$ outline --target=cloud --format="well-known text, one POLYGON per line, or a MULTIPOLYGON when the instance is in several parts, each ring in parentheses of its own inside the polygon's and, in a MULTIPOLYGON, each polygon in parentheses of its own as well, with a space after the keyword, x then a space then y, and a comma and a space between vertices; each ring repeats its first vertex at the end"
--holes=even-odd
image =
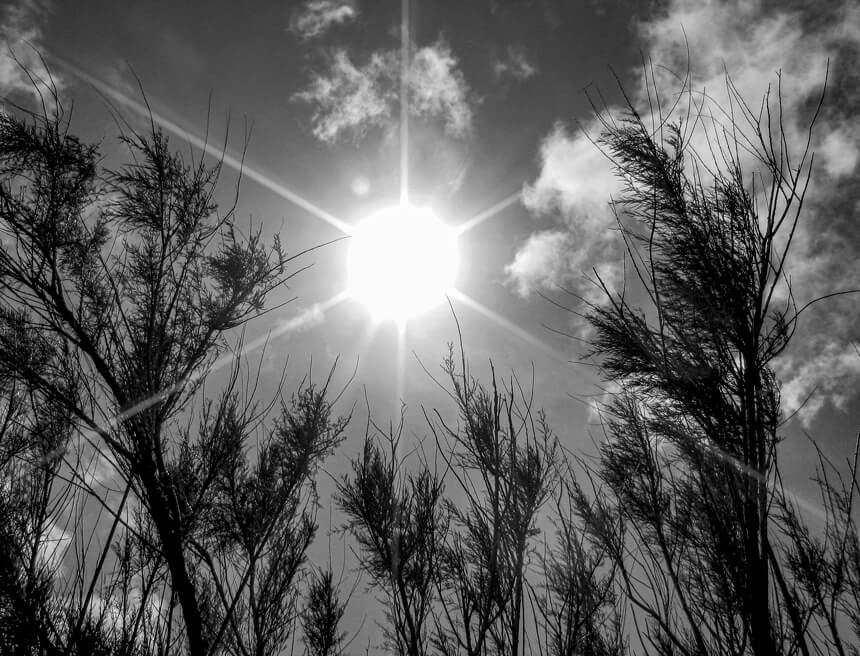
POLYGON ((520 296, 527 297, 532 291, 565 284, 572 272, 577 258, 577 250, 571 233, 563 230, 546 230, 532 233, 523 245, 518 249, 512 262, 504 268, 509 282, 520 296))
POLYGON ((469 88, 461 71, 457 68, 458 62, 445 42, 439 39, 436 44, 419 49, 413 56, 408 74, 410 113, 420 116, 442 117, 445 123, 445 129, 451 136, 464 137, 471 131, 473 115, 469 100, 469 88))
POLYGON ((494 63, 493 70, 497 77, 501 77, 509 75, 516 79, 521 81, 532 77, 538 73, 537 67, 529 61, 525 52, 524 48, 516 46, 508 46, 505 57, 497 59, 494 63))
POLYGON ((63 530, 57 522, 51 522, 46 533, 42 535, 38 545, 37 556, 39 563, 49 571, 55 572, 62 567, 63 561, 71 541, 71 534, 63 530))
MULTIPOLYGON (((690 48, 690 66, 697 88, 708 89, 709 106, 729 107, 725 83, 726 71, 743 98, 757 110, 769 87, 771 115, 778 116, 778 100, 782 102, 783 130, 796 159, 806 142, 808 122, 828 74, 828 93, 810 144, 815 153, 815 167, 786 268, 795 297, 802 303, 828 293, 860 287, 856 259, 860 241, 849 218, 857 214, 856 193, 851 182, 860 158, 860 128, 857 120, 860 95, 854 71, 860 50, 860 6, 853 2, 837 1, 813 7, 777 8, 756 0, 727 3, 714 1, 673 0, 664 13, 640 25, 646 48, 655 62, 677 71, 686 69, 687 52, 679 26, 683 25, 690 48)), ((860 377, 860 359, 850 342, 857 337, 857 298, 817 305, 803 320, 788 352, 774 364, 783 382, 783 413, 792 414, 814 388, 815 393, 797 415, 806 426, 827 403, 842 408, 860 377)), ((657 76, 657 84, 667 88, 671 81, 663 70, 657 76)), ((748 156, 743 163, 747 175, 758 167, 748 156)))
POLYGON ((295 99, 314 105, 315 109, 312 118, 312 133, 323 142, 333 143, 347 133, 359 139, 369 127, 383 125, 388 119, 397 96, 393 78, 398 66, 394 51, 374 53, 366 64, 360 67, 355 66, 346 51, 342 49, 335 52, 326 75, 315 74, 307 89, 295 95, 295 99))
POLYGON ((513 262, 506 266, 506 282, 521 296, 527 296, 532 292, 573 284, 581 294, 593 294, 596 288, 585 276, 594 264, 608 265, 608 282, 617 280, 613 255, 613 234, 611 229, 616 223, 609 202, 619 186, 608 161, 583 132, 572 134, 559 122, 541 144, 539 159, 541 169, 538 178, 523 190, 523 203, 533 214, 553 217, 564 229, 539 231, 530 236, 515 254, 513 262))
MULTIPOLYGON (((756 115, 767 92, 772 116, 778 118, 777 103, 781 99, 784 132, 795 162, 807 140, 807 128, 829 69, 828 96, 812 137, 811 147, 815 152, 815 169, 789 259, 788 271, 795 296, 800 303, 834 291, 860 288, 856 259, 860 243, 852 218, 860 209, 852 182, 860 161, 860 94, 855 69, 860 52, 860 5, 848 0, 813 5, 766 3, 761 0, 669 0, 658 12, 637 24, 642 49, 653 62, 654 78, 649 88, 643 80, 628 90, 648 125, 650 108, 666 110, 679 99, 680 77, 690 68, 692 93, 682 97, 673 119, 682 119, 691 97, 703 110, 697 130, 687 144, 706 160, 710 151, 705 130, 712 137, 732 122, 732 106, 726 86, 726 75, 756 115)), ((616 254, 603 240, 609 218, 599 204, 608 201, 614 188, 608 166, 600 163, 596 147, 583 137, 570 135, 556 126, 541 146, 539 176, 525 191, 526 206, 539 216, 552 215, 558 227, 571 231, 573 239, 555 238, 554 244, 571 248, 578 254, 561 254, 545 249, 548 264, 540 265, 532 238, 527 239, 508 267, 509 283, 520 294, 526 282, 547 281, 546 277, 527 278, 525 272, 549 272, 558 280, 572 280, 576 277, 562 269, 564 264, 584 268, 616 254)), ((823 366, 821 362, 843 362, 832 353, 844 354, 856 336, 857 319, 856 299, 820 304, 806 315, 789 354, 779 365, 782 376, 789 381, 786 403, 795 398, 802 371, 820 373, 818 400, 808 405, 804 416, 811 416, 829 400, 840 403, 838 380, 860 375, 852 366, 823 366), (815 332, 825 334, 832 344, 822 357, 815 332)), ((747 178, 761 167, 753 158, 741 152, 742 166, 747 178)))
MULTIPOLYGON (((94 593, 89 606, 90 617, 96 622, 104 622, 104 627, 110 631, 120 629, 124 625, 128 626, 134 622, 141 608, 141 604, 145 604, 144 613, 153 624, 157 624, 162 621, 165 616, 169 602, 163 595, 145 595, 143 588, 144 582, 138 578, 133 580, 130 586, 121 594, 115 591, 107 597, 94 593)), ((144 641, 139 635, 137 645, 142 645, 144 641)))
POLYGON ((303 39, 311 39, 321 36, 333 26, 355 20, 358 14, 356 3, 350 0, 308 0, 301 9, 294 11, 289 24, 289 30, 303 39))
MULTIPOLYGON (((383 126, 393 117, 399 99, 400 79, 400 55, 397 50, 379 51, 373 53, 365 64, 356 66, 345 49, 339 49, 331 56, 326 74, 315 73, 306 89, 294 95, 293 99, 311 104, 314 108, 311 120, 313 134, 324 142, 333 143, 345 137, 361 139, 369 128, 383 126)), ((469 87, 458 67, 458 61, 444 41, 439 40, 435 44, 421 48, 414 53, 406 77, 409 99, 410 114, 421 118, 442 120, 446 133, 456 138, 466 137, 472 131, 473 113, 469 87)))
POLYGON ((534 183, 525 186, 523 198, 525 206, 538 215, 554 214, 571 229, 581 229, 590 234, 601 231, 611 221, 613 216, 609 205, 612 195, 620 188, 609 161, 588 138, 587 133, 596 127, 592 125, 574 135, 561 123, 557 123, 542 143, 539 156, 541 171, 534 183))
MULTIPOLYGON (((539 291, 558 291, 558 287, 573 288, 588 303, 600 303, 603 296, 597 278, 590 269, 589 250, 581 245, 572 231, 551 229, 532 233, 517 251, 513 261, 505 267, 506 281, 522 298, 539 291)), ((605 261, 600 263, 593 263, 601 282, 612 288, 620 282, 622 269, 615 261, 605 261)), ((592 243, 592 247, 601 248, 605 245, 592 243)))
POLYGON ((823 161, 823 168, 831 178, 838 178, 848 176, 855 170, 858 160, 858 144, 860 144, 860 136, 856 124, 851 125, 847 124, 832 126, 830 131, 821 138, 815 152, 823 161))
POLYGON ((44 50, 43 35, 40 23, 48 9, 47 3, 36 0, 22 0, 16 3, 9 3, 0 14, 0 94, 5 95, 19 94, 32 96, 39 100, 44 99, 49 110, 53 108, 53 91, 59 92, 66 86, 63 78, 48 70, 39 53, 44 50))
MULTIPOLYGON (((758 0, 737 0, 733 2, 718 0, 672 0, 664 11, 639 25, 639 31, 649 56, 660 68, 655 68, 657 88, 663 92, 679 87, 675 75, 691 68, 694 90, 707 91, 709 107, 719 116, 718 107, 731 110, 725 78, 727 72, 734 86, 755 111, 770 88, 770 107, 776 111, 779 83, 788 144, 805 145, 809 102, 820 95, 830 59, 832 84, 840 68, 853 66, 845 48, 860 45, 860 8, 852 2, 837 2, 807 10, 773 8, 758 0)), ((855 121, 831 120, 826 116, 818 124, 813 144, 819 164, 833 176, 851 174, 857 160, 860 137, 855 121)), ((640 100, 645 100, 645 90, 639 88, 640 100)))
POLYGON ((309 330, 322 324, 325 319, 325 315, 323 307, 318 304, 313 304, 312 306, 299 312, 289 319, 284 319, 279 322, 277 326, 276 331, 279 336, 287 334, 291 335, 309 330))
POLYGON ((855 387, 856 380, 860 375, 860 353, 854 344, 841 344, 832 340, 822 344, 816 342, 816 354, 811 357, 789 357, 777 363, 777 372, 783 379, 781 393, 783 410, 788 414, 795 412, 804 426, 808 428, 819 411, 829 402, 837 409, 844 409, 855 387))

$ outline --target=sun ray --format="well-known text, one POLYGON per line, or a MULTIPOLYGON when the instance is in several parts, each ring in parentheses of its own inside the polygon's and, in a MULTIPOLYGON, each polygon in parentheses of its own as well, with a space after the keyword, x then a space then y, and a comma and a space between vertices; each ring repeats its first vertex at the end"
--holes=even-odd
POLYGON ((398 409, 406 397, 406 381, 405 377, 406 365, 407 323, 405 322, 398 322, 397 327, 396 379, 395 400, 394 407, 398 409))
POLYGON ((409 19, 409 0, 402 0, 401 33, 401 65, 400 90, 400 204, 404 206, 409 203, 409 150, 408 119, 408 87, 409 63, 409 42, 410 38, 409 19))
MULTIPOLYGON (((267 332, 243 346, 238 352, 231 352, 216 360, 206 371, 206 376, 231 364, 237 359, 245 356, 262 347, 274 338, 300 328, 346 300, 348 296, 347 291, 342 291, 322 303, 316 304, 293 317, 283 322, 276 328, 267 332)), ((186 379, 155 394, 137 403, 114 416, 104 429, 109 429, 156 404, 168 395, 191 383, 197 382, 204 375, 196 372, 186 379)))
POLYGON ((461 302, 484 316, 529 344, 539 349, 548 355, 561 362, 566 363, 570 361, 569 356, 554 348, 546 344, 530 333, 524 330, 509 320, 470 297, 458 289, 454 289, 451 293, 453 299, 461 302))
POLYGON ((707 451, 734 467, 742 474, 748 477, 762 482, 769 490, 775 494, 785 493, 797 505, 826 523, 828 516, 826 510, 822 504, 811 500, 787 486, 778 487, 776 483, 749 465, 745 464, 737 457, 713 445, 705 447, 707 451))
POLYGON ((475 215, 455 228, 457 235, 461 235, 493 217, 503 210, 518 202, 522 196, 522 191, 517 191, 489 208, 475 215))
MULTIPOLYGON (((570 362, 569 357, 541 341, 534 336, 492 310, 473 299, 459 290, 453 289, 451 295, 454 299, 463 303, 531 345, 562 362, 570 362)), ((712 452, 718 457, 728 462, 750 477, 762 480, 769 488, 774 489, 773 484, 758 472, 745 465, 732 455, 718 449, 713 449, 712 452)), ((820 519, 826 520, 826 514, 821 505, 792 490, 786 490, 794 503, 820 519)))
POLYGON ((210 156, 221 161, 229 167, 295 205, 305 210, 317 218, 329 224, 347 235, 351 234, 351 225, 330 214, 275 180, 251 167, 247 163, 223 150, 216 147, 207 141, 123 93, 64 59, 54 54, 52 58, 74 75, 92 86, 110 99, 146 118, 151 117, 153 121, 166 131, 180 138, 184 139, 210 156))
MULTIPOLYGON (((207 374, 219 370, 235 361, 238 357, 242 357, 264 346, 273 338, 302 327, 307 322, 340 304, 348 298, 346 291, 342 291, 329 299, 310 308, 283 322, 276 328, 244 345, 240 351, 229 353, 216 360, 208 370, 207 374)), ((122 422, 145 410, 154 405, 171 393, 178 390, 190 382, 195 382, 200 379, 201 374, 193 374, 189 379, 165 389, 115 415, 103 424, 87 430, 87 434, 111 430, 122 422)), ((98 452, 115 470, 119 465, 99 450, 98 452)))
POLYGON ((367 321, 359 338, 355 340, 356 347, 356 351, 359 355, 367 352, 379 329, 381 324, 373 321, 367 321))

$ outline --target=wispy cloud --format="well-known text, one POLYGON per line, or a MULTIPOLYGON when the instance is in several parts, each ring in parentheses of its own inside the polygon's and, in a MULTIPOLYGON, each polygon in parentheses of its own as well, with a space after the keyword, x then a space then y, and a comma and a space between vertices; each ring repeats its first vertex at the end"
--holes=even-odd
MULTIPOLYGON (((788 143, 805 144, 805 129, 810 116, 808 104, 820 94, 830 61, 831 84, 843 78, 853 64, 850 54, 860 45, 860 6, 850 1, 832 3, 807 10, 773 8, 758 0, 737 0, 733 2, 718 0, 672 0, 663 12, 640 24, 639 29, 646 50, 655 63, 656 83, 661 92, 678 88, 676 75, 690 68, 693 78, 693 87, 708 95, 708 108, 729 110, 730 102, 724 79, 727 73, 741 96, 757 111, 764 94, 771 90, 770 102, 773 109, 781 97, 788 143)), ((850 174, 857 160, 860 137, 855 121, 844 121, 837 106, 830 106, 818 126, 813 144, 819 165, 831 174, 838 176, 850 174)))
MULTIPOLYGON (((796 298, 801 302, 829 292, 860 287, 855 257, 860 241, 850 217, 857 213, 856 191, 850 181, 860 162, 860 94, 853 69, 860 53, 860 6, 847 0, 806 7, 793 2, 792 8, 753 0, 672 0, 637 26, 643 49, 654 63, 654 84, 661 93, 659 102, 642 82, 630 95, 648 119, 647 108, 659 103, 665 108, 676 101, 680 76, 690 69, 694 101, 705 104, 717 121, 730 122, 728 93, 725 74, 756 113, 769 90, 772 110, 781 98, 786 137, 796 153, 806 142, 806 128, 829 67, 828 97, 812 138, 816 168, 794 244, 789 271, 796 298)), ((608 201, 614 188, 608 166, 600 162, 596 147, 582 134, 572 135, 556 127, 541 146, 541 171, 534 183, 526 187, 526 205, 538 216, 553 212, 559 227, 571 231, 573 238, 553 241, 568 246, 580 255, 561 256, 546 250, 549 263, 544 267, 536 261, 535 242, 528 238, 508 268, 509 284, 521 294, 527 269, 514 263, 530 261, 532 271, 552 272, 551 276, 538 276, 531 281, 541 287, 576 278, 556 265, 565 263, 588 270, 593 263, 616 256, 612 248, 598 248, 611 218, 597 203, 608 201)), ((845 354, 857 322, 856 311, 834 302, 829 312, 822 304, 804 318, 806 328, 797 335, 794 349, 780 370, 789 384, 786 398, 787 409, 800 386, 800 372, 816 373, 819 401, 808 405, 802 416, 809 418, 829 399, 838 403, 839 382, 860 372, 833 364, 841 361, 833 353, 845 354), (822 352, 812 333, 825 330, 833 345, 822 352)), ((701 132, 689 144, 701 154, 709 152, 701 132)), ((756 169, 752 158, 745 161, 747 175, 756 169)))
POLYGON ((313 105, 312 126, 313 134, 322 141, 332 143, 346 134, 359 139, 368 128, 384 124, 391 114, 397 95, 393 77, 398 66, 394 51, 374 53, 364 65, 355 66, 346 50, 337 50, 330 62, 327 74, 315 74, 306 90, 294 95, 295 99, 313 105))
MULTIPOLYGON (((853 69, 860 54, 860 7, 855 2, 839 1, 807 8, 775 8, 757 0, 734 2, 674 0, 663 14, 640 26, 653 59, 671 69, 683 70, 687 58, 679 25, 683 25, 690 46, 690 65, 697 87, 707 89, 712 103, 728 107, 724 83, 726 71, 743 97, 755 107, 770 87, 772 115, 781 99, 786 139, 796 153, 806 142, 810 109, 820 95, 829 64, 829 92, 812 140, 816 166, 802 217, 796 231, 787 268, 795 297, 802 303, 827 293, 860 287, 856 256, 860 244, 849 216, 856 216, 856 192, 849 179, 856 172, 860 148, 860 127, 857 120, 860 95, 853 69)), ((843 406, 860 377, 860 359, 853 348, 858 318, 855 297, 818 305, 804 316, 790 350, 775 364, 783 382, 783 412, 794 412, 809 393, 816 390, 797 415, 807 426, 825 405, 843 406)), ((667 73, 660 71, 657 83, 668 85, 667 73)), ((752 162, 746 162, 747 174, 753 169, 752 162)))
POLYGON ((71 534, 62 529, 58 522, 50 522, 47 531, 41 536, 38 544, 37 557, 41 565, 51 572, 55 572, 62 567, 63 561, 71 541, 71 534))
POLYGON ((561 230, 542 230, 531 235, 517 252, 505 270, 508 284, 524 298, 533 292, 571 285, 584 295, 592 295, 596 290, 586 277, 591 266, 597 263, 609 267, 608 278, 613 282, 617 277, 612 259, 614 217, 608 202, 619 187, 609 162, 584 134, 572 134, 559 122, 542 143, 539 158, 541 169, 538 178, 524 188, 523 203, 534 215, 554 217, 561 230))
MULTIPOLYGON (((400 72, 400 55, 398 50, 377 51, 363 64, 355 64, 346 49, 339 49, 330 57, 325 74, 315 73, 306 89, 294 95, 294 99, 312 105, 314 109, 311 120, 313 133, 320 140, 331 143, 343 138, 360 139, 369 128, 385 125, 393 115, 399 100, 400 72)), ((410 115, 440 121, 449 135, 460 138, 471 133, 473 121, 472 100, 468 85, 449 46, 441 40, 432 45, 418 49, 413 55, 407 76, 410 115)))
POLYGON ((303 7, 293 12, 288 30, 303 39, 311 39, 321 36, 333 26, 355 20, 358 15, 358 9, 355 2, 350 0, 308 0, 303 7))
POLYGON ((508 46, 504 57, 496 59, 493 66, 493 71, 497 77, 511 76, 517 80, 524 80, 532 77, 538 73, 537 67, 528 57, 524 48, 519 46, 508 46))
POLYGON ((434 45, 421 48, 413 56, 408 77, 409 89, 410 113, 420 116, 439 117, 444 121, 446 131, 454 137, 465 137, 471 130, 473 115, 469 99, 469 88, 462 73, 458 68, 458 61, 447 44, 440 39, 434 45))
POLYGON ((518 294, 525 297, 534 291, 560 284, 565 284, 576 269, 579 252, 576 247, 572 233, 564 230, 545 230, 531 234, 526 241, 517 251, 513 261, 505 267, 505 271, 508 279, 518 294))
POLYGON ((0 94, 7 95, 19 94, 34 96, 37 100, 44 98, 50 110, 52 103, 52 90, 61 91, 65 85, 63 78, 48 70, 40 55, 40 51, 44 50, 43 36, 41 24, 49 8, 48 3, 38 0, 20 0, 8 4, 0 13, 0 94))
POLYGON ((811 357, 807 354, 799 354, 788 357, 778 362, 777 370, 783 381, 781 392, 783 410, 787 413, 796 413, 802 424, 808 428, 818 412, 829 402, 837 409, 844 409, 856 387, 856 382, 860 375, 860 353, 855 344, 847 344, 831 340, 810 340, 809 347, 814 348, 815 354, 811 357))

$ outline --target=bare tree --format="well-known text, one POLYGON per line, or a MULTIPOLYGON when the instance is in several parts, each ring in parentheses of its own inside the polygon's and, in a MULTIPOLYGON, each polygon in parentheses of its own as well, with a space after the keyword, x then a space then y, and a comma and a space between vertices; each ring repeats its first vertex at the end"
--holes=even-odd
POLYGON ((577 492, 570 484, 576 478, 570 469, 561 482, 560 489, 556 494, 556 511, 553 516, 557 526, 556 543, 548 548, 541 564, 545 581, 542 592, 535 596, 539 616, 535 630, 538 638, 543 636, 547 652, 552 656, 576 656, 580 654, 590 654, 596 656, 620 656, 626 653, 627 643, 624 633, 624 619, 617 589, 617 564, 608 556, 606 546, 582 529, 576 510, 577 492))
POLYGON ((414 473, 406 469, 400 447, 404 425, 402 415, 400 423, 384 434, 369 422, 362 453, 352 462, 353 474, 343 478, 338 487, 338 505, 347 517, 347 526, 358 542, 360 566, 369 574, 373 587, 382 593, 385 607, 387 645, 394 653, 421 656, 429 653, 430 641, 429 619, 434 601, 434 588, 439 567, 440 551, 447 532, 447 520, 441 503, 443 488, 442 479, 424 466, 414 473), (383 449, 371 429, 385 436, 383 449))
POLYGON ((383 594, 386 611, 387 646, 393 653, 417 656, 432 653, 450 655, 523 654, 533 633, 535 615, 528 610, 533 600, 539 515, 556 479, 557 443, 542 414, 532 410, 532 400, 515 378, 500 390, 493 372, 489 388, 470 375, 461 344, 459 366, 452 347, 442 366, 447 381, 441 384, 457 407, 459 424, 444 421, 442 412, 424 412, 436 446, 434 457, 445 464, 442 473, 428 464, 420 445, 407 451, 402 447, 403 422, 384 433, 371 423, 362 453, 353 462, 353 473, 340 482, 338 503, 347 516, 347 527, 358 540, 360 566, 370 574, 372 587, 383 594), (409 467, 409 454, 421 454, 417 467, 409 467))
POLYGON ((785 270, 813 169, 809 140, 791 148, 783 124, 781 98, 768 96, 754 113, 727 79, 729 105, 717 118, 688 93, 690 113, 678 120, 653 107, 656 116, 642 117, 631 104, 620 119, 605 118, 599 144, 610 158, 623 185, 623 196, 613 204, 630 274, 623 289, 612 291, 598 278, 606 303, 590 306, 587 317, 595 330, 591 354, 618 392, 604 409, 606 435, 598 467, 589 469, 596 496, 577 486, 578 512, 591 539, 615 563, 619 592, 630 609, 638 636, 648 651, 665 654, 810 654, 820 637, 809 625, 811 614, 831 628, 831 646, 842 654, 846 643, 831 620, 848 580, 850 545, 846 498, 828 492, 834 520, 827 552, 809 540, 786 507, 777 459, 781 420, 779 384, 770 365, 789 343, 800 315, 785 270), (838 573, 831 583, 813 583, 799 575, 797 564, 814 553, 838 573), (696 133, 706 135, 696 150, 690 143, 696 133))
POLYGON ((307 548, 316 533, 314 476, 320 463, 342 439, 347 419, 333 417, 330 396, 331 375, 319 385, 307 379, 296 394, 261 405, 253 399, 255 381, 243 378, 237 363, 219 397, 205 399, 203 383, 217 356, 226 354, 229 334, 263 313, 267 295, 295 275, 277 237, 266 247, 258 229, 243 237, 236 227, 235 205, 220 213, 214 201, 221 164, 186 163, 154 124, 148 134, 127 128, 121 137, 131 163, 113 171, 102 168, 98 149, 72 136, 62 103, 53 98, 54 110, 35 114, 20 108, 0 114, 0 376, 3 428, 0 445, 3 486, 0 491, 3 560, 0 607, 3 645, 22 653, 272 654, 281 650, 292 636, 298 611, 298 586, 307 548), (114 495, 94 483, 85 470, 86 456, 109 463, 123 487, 114 495), (70 544, 72 567, 42 557, 53 530, 70 544), (23 622, 33 629, 33 641, 23 642, 23 622))
POLYGON ((785 536, 777 545, 786 563, 786 577, 789 581, 788 588, 795 599, 810 636, 810 650, 818 654, 857 654, 860 641, 860 551, 855 508, 857 491, 860 487, 857 474, 859 438, 852 459, 841 467, 826 457, 816 445, 819 461, 816 475, 824 511, 824 528, 820 531, 811 530, 803 513, 791 495, 782 494, 778 499, 779 517, 778 528, 785 536))
POLYGON ((444 548, 438 580, 440 610, 437 622, 437 646, 442 654, 523 654, 534 618, 527 613, 532 582, 529 576, 538 534, 538 514, 553 488, 557 473, 557 442, 542 412, 532 409, 533 398, 514 377, 500 389, 492 364, 488 388, 471 375, 461 342, 458 364, 452 347, 443 363, 449 393, 459 412, 459 425, 448 425, 437 410, 431 424, 439 450, 456 482, 456 494, 446 502, 454 528, 444 548))

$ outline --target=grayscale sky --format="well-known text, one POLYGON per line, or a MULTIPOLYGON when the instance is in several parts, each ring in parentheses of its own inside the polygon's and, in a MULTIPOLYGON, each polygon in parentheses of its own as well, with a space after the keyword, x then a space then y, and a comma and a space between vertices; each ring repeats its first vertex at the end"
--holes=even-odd
MULTIPOLYGON (((584 309, 565 289, 595 300, 596 289, 585 276, 595 268, 611 284, 620 281, 622 261, 608 201, 620 190, 607 162, 590 139, 599 136, 592 106, 615 108, 623 101, 620 85, 643 112, 673 101, 689 68, 694 96, 724 107, 726 73, 756 112, 765 93, 782 94, 786 133, 799 148, 807 141, 806 126, 828 74, 826 103, 811 140, 816 164, 789 271, 798 304, 832 292, 860 287, 857 175, 860 149, 860 6, 850 0, 799 1, 633 0, 410 0, 408 15, 408 196, 452 226, 466 226, 459 239, 461 264, 452 301, 476 372, 486 372, 491 357, 498 371, 534 383, 535 397, 567 448, 591 450, 602 437, 592 403, 602 397, 593 368, 577 363, 586 348, 558 332, 588 337, 582 321, 545 300, 543 294, 576 311, 584 309), (642 83, 643 69, 653 76, 662 98, 648 97, 642 83)), ((223 202, 230 203, 236 163, 246 145, 238 224, 259 226, 268 237, 277 232, 290 253, 333 240, 374 211, 397 203, 401 189, 400 106, 403 30, 402 0, 208 1, 21 0, 3 3, 0 15, 0 93, 19 102, 33 102, 32 86, 9 52, 38 76, 48 68, 64 99, 74 102, 72 132, 101 143, 105 163, 121 162, 117 121, 144 127, 143 95, 174 146, 197 154, 205 138, 214 153, 226 146, 223 202)), ((358 371, 342 402, 346 410, 355 399, 363 416, 365 393, 375 419, 384 424, 396 417, 399 399, 407 404, 408 432, 417 439, 426 434, 421 405, 452 411, 421 363, 434 374, 457 330, 449 307, 443 304, 409 321, 402 338, 393 323, 375 324, 362 304, 340 296, 346 284, 347 239, 305 255, 300 264, 313 264, 271 300, 296 299, 248 326, 246 345, 271 334, 266 347, 248 353, 250 363, 263 354, 264 380, 275 380, 289 357, 288 378, 293 382, 310 370, 319 377, 339 358, 335 380, 341 384, 358 371)), ((818 303, 805 312, 791 351, 777 362, 786 416, 783 464, 801 494, 812 473, 806 431, 834 458, 845 459, 860 425, 860 297, 843 296, 818 303)), ((343 453, 354 454, 361 444, 363 418, 354 425, 343 453)), ((330 466, 333 474, 344 471, 345 454, 330 466)))

